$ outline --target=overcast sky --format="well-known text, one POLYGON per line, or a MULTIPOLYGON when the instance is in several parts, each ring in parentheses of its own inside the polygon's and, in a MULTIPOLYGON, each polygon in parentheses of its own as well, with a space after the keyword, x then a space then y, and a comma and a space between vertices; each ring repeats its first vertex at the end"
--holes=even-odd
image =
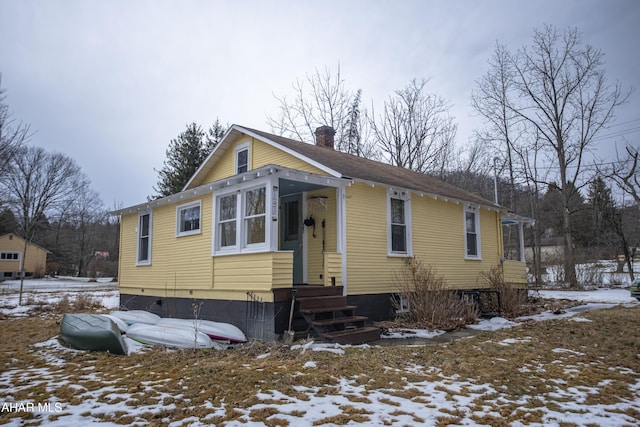
MULTIPOLYGON (((621 81, 623 88, 640 87, 640 0, 526 1, 427 1, 423 0, 365 1, 50 1, 0 0, 0 71, 8 102, 15 118, 30 124, 36 132, 30 143, 67 154, 79 163, 108 208, 138 204, 151 195, 169 143, 193 120, 206 128, 218 117, 224 123, 234 123, 269 131, 265 118, 278 112, 274 95, 291 94, 291 83, 321 67, 340 68, 348 90, 362 89, 364 104, 382 103, 390 93, 405 86, 413 78, 431 79, 427 88, 453 103, 451 111, 459 125, 458 144, 466 145, 474 128, 482 125, 469 107, 471 93, 476 82, 485 72, 497 40, 514 50, 530 42, 533 30, 549 23, 561 28, 577 27, 586 42, 604 51, 608 79, 621 81)), ((608 130, 632 140, 640 137, 640 90, 618 112, 618 125, 608 130)), ((613 146, 615 137, 604 139, 613 146)))

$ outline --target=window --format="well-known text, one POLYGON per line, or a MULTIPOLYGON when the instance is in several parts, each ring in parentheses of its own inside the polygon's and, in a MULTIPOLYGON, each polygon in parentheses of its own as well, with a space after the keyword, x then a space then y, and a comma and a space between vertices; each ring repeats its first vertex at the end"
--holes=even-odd
POLYGON ((237 206, 236 202, 237 198, 235 194, 219 198, 219 215, 218 228, 220 241, 219 248, 231 248, 236 246, 236 228, 237 206))
POLYGON ((19 252, 0 252, 0 260, 5 261, 14 261, 19 260, 19 252))
POLYGON ((143 213, 139 215, 138 224, 138 237, 137 260, 137 265, 149 265, 151 262, 151 213, 143 213))
POLYGON ((388 235, 389 247, 388 249, 389 255, 410 255, 411 249, 410 223, 409 218, 410 195, 408 192, 396 190, 390 190, 388 201, 388 235))
POLYGON ((470 208, 465 211, 465 232, 466 236, 465 241, 465 253, 467 258, 480 258, 479 245, 479 226, 478 213, 476 208, 470 208))
POLYGON ((236 174, 240 174, 249 171, 249 143, 247 142, 236 147, 236 174))
POLYGON ((245 192, 245 214, 244 218, 246 234, 246 245, 261 243, 265 243, 265 230, 266 208, 266 187, 250 190, 245 192))
POLYGON ((216 233, 214 250, 221 252, 241 252, 245 249, 258 250, 266 248, 267 242, 267 213, 266 209, 267 203, 267 186, 241 190, 236 193, 216 197, 216 233))
POLYGON ((177 208, 177 230, 176 235, 181 236, 201 233, 200 227, 201 202, 197 200, 197 202, 179 206, 177 208))

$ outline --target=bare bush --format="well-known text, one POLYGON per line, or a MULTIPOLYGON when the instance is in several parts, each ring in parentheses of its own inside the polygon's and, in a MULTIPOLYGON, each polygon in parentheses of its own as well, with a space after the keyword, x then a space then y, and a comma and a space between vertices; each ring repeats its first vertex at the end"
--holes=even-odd
POLYGON ((430 265, 426 266, 419 260, 415 258, 406 258, 404 269, 394 274, 394 282, 404 303, 402 308, 399 301, 393 301, 397 309, 407 308, 405 313, 408 321, 415 322, 423 326, 440 329, 455 329, 475 322, 478 315, 477 308, 475 304, 462 299, 459 295, 448 287, 443 277, 438 275, 434 267, 430 265))
POLYGON ((580 287, 586 288, 591 287, 602 285, 604 281, 604 272, 602 266, 597 264, 577 264, 576 267, 577 280, 580 287))
POLYGON ((505 282, 503 274, 500 268, 495 267, 487 272, 480 272, 480 278, 489 284, 490 288, 498 291, 499 297, 499 312, 506 317, 516 317, 525 314, 528 310, 528 300, 526 288, 519 287, 505 282))
POLYGON ((50 307, 51 311, 56 313, 79 312, 93 311, 104 307, 88 293, 80 293, 76 295, 75 299, 70 298, 67 294, 63 295, 57 302, 50 307))

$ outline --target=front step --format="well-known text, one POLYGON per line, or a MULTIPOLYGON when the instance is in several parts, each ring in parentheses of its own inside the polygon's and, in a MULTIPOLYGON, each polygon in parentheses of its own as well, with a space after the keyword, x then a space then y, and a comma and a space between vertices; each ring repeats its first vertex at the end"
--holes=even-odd
POLYGON ((356 306, 347 304, 347 296, 337 295, 328 295, 326 296, 318 296, 297 298, 298 311, 307 322, 310 329, 314 330, 319 336, 328 341, 343 344, 361 344, 379 339, 381 331, 379 328, 365 326, 368 317, 355 315, 356 306))
POLYGON ((367 343, 379 339, 381 333, 380 328, 372 327, 363 327, 361 328, 347 329, 340 331, 330 332, 323 334, 324 338, 331 340, 333 342, 340 344, 350 344, 354 345, 367 343))

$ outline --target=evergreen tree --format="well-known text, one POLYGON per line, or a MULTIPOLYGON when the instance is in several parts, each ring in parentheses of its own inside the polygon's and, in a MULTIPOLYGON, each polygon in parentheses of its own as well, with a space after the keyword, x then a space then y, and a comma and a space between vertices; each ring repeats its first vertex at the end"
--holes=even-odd
POLYGON ((592 245, 605 245, 612 241, 614 232, 613 226, 616 208, 610 189, 601 177, 597 177, 590 183, 588 194, 588 200, 590 209, 592 240, 592 245))
POLYGON ((220 123, 218 118, 206 133, 195 122, 188 124, 186 129, 176 139, 172 139, 166 151, 166 157, 162 169, 157 170, 159 177, 157 185, 154 189, 158 194, 155 198, 165 197, 182 191, 188 181, 219 142, 224 134, 225 129, 220 123))

